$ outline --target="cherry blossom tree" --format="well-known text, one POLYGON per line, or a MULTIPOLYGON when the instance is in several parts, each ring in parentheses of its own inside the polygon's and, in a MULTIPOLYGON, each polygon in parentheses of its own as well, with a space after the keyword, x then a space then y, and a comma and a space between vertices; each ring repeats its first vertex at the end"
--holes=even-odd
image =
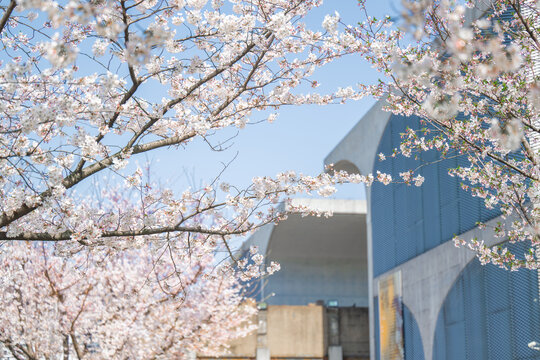
POLYGON ((43 243, 18 243, 7 245, 2 249, 0 273, 0 299, 2 306, 0 313, 0 342, 15 359, 63 359, 169 359, 188 358, 191 353, 210 355, 221 354, 230 340, 252 331, 251 319, 256 307, 245 302, 238 276, 239 268, 224 266, 214 269, 213 258, 207 251, 206 238, 193 238, 188 251, 181 247, 189 244, 169 243, 158 252, 146 246, 118 251, 80 251, 70 257, 55 254, 54 248, 43 243))
MULTIPOLYGON (((364 56, 386 77, 377 85, 365 85, 364 90, 378 97, 387 96, 387 110, 397 114, 419 116, 424 124, 421 129, 409 129, 403 134, 401 147, 390 154, 380 154, 381 161, 388 156, 415 156, 420 152, 435 149, 444 157, 461 156, 468 159, 469 165, 451 169, 449 174, 460 179, 463 187, 473 195, 484 199, 486 208, 500 208, 506 221, 496 226, 495 231, 500 240, 523 241, 530 243, 530 251, 526 254, 513 254, 503 246, 492 248, 475 239, 455 238, 456 245, 466 245, 478 252, 480 260, 512 269, 523 267, 540 268, 536 249, 540 242, 540 4, 538 0, 455 0, 403 0, 403 14, 396 24, 390 17, 378 19, 368 16, 364 1, 360 1, 367 18, 353 31, 369 50, 364 56)), ((392 179, 390 175, 380 173, 376 176, 385 182, 399 181, 420 186, 424 179, 420 173, 421 167, 400 174, 401 179, 392 179)))
POLYGON ((164 188, 149 180, 149 170, 138 167, 135 161, 148 152, 186 147, 200 137, 214 147, 210 135, 233 128, 243 129, 254 114, 265 114, 271 122, 280 106, 329 103, 359 98, 363 95, 349 87, 330 94, 316 93, 315 69, 344 55, 367 51, 351 31, 339 31, 339 14, 328 15, 323 21, 324 32, 308 30, 303 18, 321 2, 317 0, 138 0, 57 1, 13 0, 2 4, 0 27, 2 50, 0 69, 0 274, 0 296, 3 306, 0 315, 0 341, 16 359, 69 358, 132 358, 149 359, 182 358, 193 352, 217 354, 225 350, 227 341, 250 330, 249 320, 254 311, 245 305, 247 295, 242 287, 247 280, 276 271, 276 263, 264 268, 261 255, 254 252, 242 259, 235 258, 228 241, 286 216, 276 205, 282 198, 298 193, 333 194, 336 182, 371 182, 373 178, 342 173, 306 176, 290 171, 270 177, 255 178, 249 187, 241 189, 215 179, 199 189, 164 188), (96 187, 97 197, 84 190, 90 184, 96 187), (230 256, 226 262, 216 254, 222 250, 230 256))
MULTIPOLYGON (((410 129, 397 152, 404 156, 431 149, 463 154, 471 164, 451 171, 473 195, 484 198, 488 207, 499 206, 513 224, 498 229, 500 237, 539 244, 540 197, 537 137, 540 90, 535 59, 539 51, 539 3, 533 0, 469 1, 430 0, 404 1, 403 22, 398 29, 389 17, 379 20, 368 16, 356 26, 343 26, 337 13, 325 16, 322 32, 308 29, 304 20, 309 11, 320 4, 320 0, 124 0, 58 1, 13 0, 4 4, 0 24, 2 51, 0 70, 0 237, 2 303, 10 305, 0 312, 0 341, 18 358, 46 358, 61 354, 87 358, 180 358, 193 351, 221 352, 227 341, 248 331, 251 312, 244 304, 243 281, 275 271, 276 264, 262 270, 261 255, 254 253, 239 261, 229 246, 230 239, 285 217, 276 205, 282 199, 300 193, 333 194, 337 182, 392 182, 390 174, 354 175, 338 172, 307 176, 290 171, 271 177, 255 178, 249 187, 241 189, 216 179, 199 189, 165 189, 148 180, 148 170, 135 166, 136 159, 157 149, 187 147, 199 137, 213 146, 210 134, 246 127, 254 114, 265 114, 271 122, 281 106, 334 103, 370 95, 388 98, 390 112, 419 116, 429 125, 426 130, 410 129), (325 94, 318 93, 314 70, 347 54, 361 54, 388 78, 375 85, 364 84, 325 94), (105 177, 113 180, 96 198, 82 190, 92 181, 99 185, 105 177), (227 252, 231 261, 218 264, 217 251, 227 252), (466 7, 480 7, 476 17, 466 16, 466 7)), ((505 250, 494 250, 473 242, 483 261, 492 261, 500 265, 539 267, 533 251, 522 262, 505 250)), ((420 186, 424 178, 412 169, 399 180, 420 186)))
POLYGON ((315 191, 329 194, 331 184, 347 179, 328 176, 304 177, 291 172, 272 178, 257 178, 248 189, 238 189, 218 182, 197 190, 159 189, 145 181, 144 170, 127 166, 137 156, 157 149, 184 147, 194 140, 227 128, 244 128, 254 111, 266 111, 270 121, 275 117, 274 111, 283 105, 324 104, 362 96, 351 89, 339 89, 335 94, 302 93, 298 87, 318 85, 310 77, 317 67, 344 55, 364 51, 363 44, 348 32, 337 32, 338 15, 325 18, 326 33, 308 30, 302 19, 320 1, 219 1, 71 1, 64 3, 53 1, 12 1, 5 8, 0 25, 5 56, 0 71, 2 116, 0 165, 1 169, 0 240, 35 240, 56 242, 67 251, 76 251, 82 246, 144 243, 161 235, 203 234, 220 237, 243 234, 264 223, 276 219, 275 211, 256 212, 262 205, 277 201, 279 195, 315 191), (93 178, 100 179, 103 174, 114 176, 128 187, 110 192, 99 202, 86 199, 76 189, 93 178), (109 201, 111 197, 124 199, 133 190, 140 192, 140 202, 109 201), (218 202, 217 185, 228 194, 218 202))

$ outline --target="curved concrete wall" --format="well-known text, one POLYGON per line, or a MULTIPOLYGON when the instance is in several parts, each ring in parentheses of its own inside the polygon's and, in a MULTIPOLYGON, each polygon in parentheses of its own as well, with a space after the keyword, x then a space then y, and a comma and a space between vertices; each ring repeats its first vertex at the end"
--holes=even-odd
POLYGON ((339 306, 360 306, 367 307, 369 299, 368 288, 366 221, 366 202, 360 200, 294 199, 292 205, 304 205, 315 209, 334 212, 332 217, 303 216, 293 213, 285 220, 276 225, 267 225, 254 234, 243 246, 243 251, 247 251, 249 246, 257 244, 260 252, 266 254, 266 264, 276 260, 281 266, 281 270, 263 281, 252 289, 259 294, 258 299, 273 305, 306 305, 321 300, 325 302, 337 299, 339 306))
MULTIPOLYGON (((435 330, 433 348, 433 358, 439 360, 464 359, 503 359, 526 360, 540 359, 540 352, 527 347, 530 341, 540 339, 540 316, 538 272, 524 269, 516 272, 507 271, 492 265, 483 266, 475 259, 462 271, 447 295, 440 310, 435 330)), ((508 244, 514 254, 524 254, 528 247, 525 243, 508 244)))
POLYGON ((267 262, 276 261, 280 263, 281 270, 269 278, 264 290, 266 296, 276 294, 266 300, 270 304, 304 305, 321 300, 325 301, 337 300, 340 306, 367 306, 368 296, 367 252, 365 238, 365 214, 336 214, 330 218, 291 216, 274 228, 267 250, 267 262))

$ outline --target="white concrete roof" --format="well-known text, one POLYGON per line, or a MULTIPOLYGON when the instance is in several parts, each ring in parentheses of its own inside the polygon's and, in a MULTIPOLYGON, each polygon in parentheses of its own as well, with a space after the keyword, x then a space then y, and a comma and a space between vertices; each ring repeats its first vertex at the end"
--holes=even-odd
POLYGON ((335 214, 366 214, 366 204, 365 200, 336 199, 328 199, 306 198, 301 198, 299 199, 293 199, 286 204, 286 210, 289 210, 290 206, 288 205, 297 206, 304 206, 318 211, 327 212, 331 212, 335 214))

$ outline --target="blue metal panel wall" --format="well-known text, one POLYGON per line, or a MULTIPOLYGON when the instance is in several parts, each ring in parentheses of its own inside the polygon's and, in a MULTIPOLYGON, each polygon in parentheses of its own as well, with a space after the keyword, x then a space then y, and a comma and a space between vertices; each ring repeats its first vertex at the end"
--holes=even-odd
POLYGON ((404 337, 405 355, 405 359, 410 360, 425 360, 423 349, 422 341, 419 328, 417 323, 409 309, 405 305, 403 306, 404 328, 404 337))
MULTIPOLYGON (((393 212, 395 208, 394 201, 394 192, 384 185, 380 183, 374 183, 372 189, 372 202, 371 207, 372 215, 373 243, 375 247, 373 253, 374 270, 375 276, 381 273, 380 269, 389 269, 395 266, 396 262, 395 255, 395 248, 396 242, 394 238, 394 229, 393 212)), ((379 151, 387 154, 392 152, 392 141, 388 127, 379 144, 379 151)), ((393 173, 392 169, 393 161, 384 161, 379 163, 377 169, 386 173, 393 173)))
POLYGON ((398 148, 401 143, 401 134, 405 132, 407 127, 418 129, 420 125, 417 117, 408 117, 392 115, 381 139, 377 152, 385 154, 387 159, 383 161, 375 160, 373 172, 379 171, 391 174, 394 180, 400 181, 399 173, 423 165, 418 172, 426 178, 422 187, 409 186, 402 184, 391 184, 387 186, 377 183, 372 186, 371 199, 373 246, 373 260, 374 276, 377 276, 452 238, 456 235, 472 229, 478 221, 486 221, 501 214, 498 209, 490 210, 485 208, 482 199, 472 197, 470 193, 462 189, 459 179, 448 175, 448 169, 468 165, 465 156, 451 156, 442 160, 436 151, 430 151, 408 158, 400 155, 393 158, 389 156, 394 148, 398 148))
MULTIPOLYGON (((435 335, 434 360, 450 360, 454 359, 475 360, 495 360, 502 359, 525 360, 540 359, 540 352, 527 348, 530 341, 540 341, 539 277, 537 271, 523 270, 512 272, 491 265, 483 266, 475 259, 463 272, 449 293, 439 315, 435 335)), ((526 244, 511 244, 510 249, 518 254, 525 253, 526 244)))

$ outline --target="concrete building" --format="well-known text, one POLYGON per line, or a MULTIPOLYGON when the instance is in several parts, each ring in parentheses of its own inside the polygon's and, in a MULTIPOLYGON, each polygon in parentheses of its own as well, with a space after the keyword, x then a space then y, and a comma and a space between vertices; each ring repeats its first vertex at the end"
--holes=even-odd
MULTIPOLYGON (((366 202, 361 224, 366 230, 357 228, 352 224, 346 229, 349 252, 344 247, 345 241, 335 243, 338 250, 333 249, 335 238, 341 239, 342 229, 338 225, 320 239, 329 243, 314 246, 301 235, 309 232, 315 236, 320 233, 315 224, 303 223, 294 219, 280 231, 272 228, 252 239, 253 243, 262 244, 268 257, 283 262, 285 270, 262 288, 264 297, 270 292, 278 294, 271 300, 278 304, 299 304, 320 297, 326 301, 333 297, 349 307, 351 299, 368 309, 370 359, 395 360, 484 360, 540 360, 540 351, 528 346, 533 341, 540 342, 540 275, 538 271, 524 270, 512 272, 490 265, 482 266, 473 252, 464 248, 456 248, 451 240, 456 234, 466 239, 475 238, 489 245, 505 244, 516 254, 524 254, 528 248, 527 244, 509 244, 490 231, 500 222, 510 223, 512 219, 502 219, 499 209, 487 209, 482 200, 463 190, 458 178, 448 176, 448 169, 468 165, 467 157, 456 154, 443 159, 436 151, 423 152, 417 158, 389 157, 384 161, 378 161, 377 153, 389 154, 401 144, 401 134, 408 128, 421 129, 419 117, 402 117, 383 111, 384 100, 380 100, 369 111, 325 159, 325 165, 333 164, 335 169, 361 174, 390 173, 395 180, 403 170, 416 169, 427 179, 421 188, 394 183, 387 186, 377 183, 366 190, 366 202), (327 253, 353 260, 357 255, 360 266, 344 261, 319 260, 327 253), (477 222, 488 223, 485 230, 477 229, 477 222), (309 287, 317 283, 317 292, 309 287), (270 250, 275 240, 276 250, 270 250)), ((465 23, 486 15, 490 1, 479 1, 465 15, 465 23)), ((329 345, 326 356, 337 358, 345 355, 333 348, 329 345)), ((540 146, 538 139, 531 139, 533 148, 540 146)), ((497 16, 513 17, 511 10, 497 16)), ((531 57, 538 59, 540 55, 536 51, 531 57)), ((327 341, 334 336, 327 331, 327 341)))
MULTIPOLYGON (((498 240, 491 231, 476 229, 476 222, 481 221, 494 225, 502 219, 498 210, 488 210, 480 199, 461 189, 458 179, 449 176, 447 170, 467 163, 467 159, 458 156, 442 160, 435 151, 423 152, 419 158, 391 157, 384 161, 377 161, 377 153, 390 154, 401 142, 400 135, 407 127, 420 128, 419 119, 415 117, 407 118, 382 111, 385 100, 381 100, 369 111, 327 157, 325 163, 334 165, 335 169, 364 174, 374 173, 378 170, 399 179, 399 172, 423 165, 420 172, 426 179, 421 187, 392 184, 387 186, 377 183, 366 190, 367 202, 366 222, 367 228, 368 286, 371 359, 432 359, 443 360, 466 359, 540 359, 540 352, 529 348, 527 343, 540 340, 539 274, 535 271, 523 270, 516 272, 502 270, 492 265, 481 266, 474 253, 464 248, 456 248, 451 240, 457 233, 466 238, 477 238, 495 246, 498 240)), ((523 253, 525 249, 522 245, 509 244, 516 253, 523 253)))
MULTIPOLYGON (((368 355, 370 359, 415 360, 494 359, 540 360, 540 352, 529 347, 531 341, 540 341, 540 277, 537 271, 521 270, 513 273, 491 265, 481 266, 473 251, 455 247, 452 241, 454 235, 481 240, 490 246, 502 242, 489 229, 504 221, 498 209, 488 210, 480 199, 463 190, 458 179, 448 176, 448 169, 467 164, 466 157, 455 156, 444 158, 434 151, 422 153, 417 159, 398 156, 379 162, 377 153, 390 154, 401 142, 400 134, 408 127, 419 128, 419 118, 396 116, 382 110, 384 103, 382 99, 369 111, 325 159, 326 165, 334 164, 334 169, 363 174, 386 172, 398 179, 401 171, 420 167, 420 172, 426 179, 421 188, 399 184, 384 185, 377 183, 366 189, 366 201, 298 200, 311 207, 334 211, 334 217, 328 219, 295 215, 279 225, 269 225, 252 236, 244 245, 244 251, 256 244, 268 260, 281 262, 282 270, 258 286, 259 300, 268 304, 268 309, 260 312, 259 333, 252 338, 250 357, 265 360, 272 358, 360 359, 368 355), (478 221, 487 222, 488 228, 482 231, 476 227, 478 221)), ((525 252, 525 244, 507 244, 517 254, 525 252)))
MULTIPOLYGON (((333 213, 332 217, 303 216, 293 212, 288 218, 277 225, 269 224, 258 231, 243 244, 240 253, 248 251, 251 246, 258 246, 260 254, 266 254, 266 262, 275 261, 280 262, 281 270, 268 278, 262 280, 253 287, 253 292, 259 302, 258 331, 232 344, 229 358, 255 358, 259 360, 301 358, 305 359, 354 360, 369 360, 368 287, 366 228, 366 201, 355 200, 294 199, 292 205, 304 205, 310 208, 333 213)), ((290 209, 291 203, 281 205, 290 209)))
MULTIPOLYGON (((229 354, 222 359, 255 359, 259 360, 280 359, 334 359, 369 360, 368 327, 368 319, 367 308, 351 307, 330 308, 316 304, 303 305, 272 305, 260 310, 255 320, 258 325, 258 329, 247 337, 239 339, 231 343, 229 354)), ((206 359, 200 355, 199 359, 206 359)))

